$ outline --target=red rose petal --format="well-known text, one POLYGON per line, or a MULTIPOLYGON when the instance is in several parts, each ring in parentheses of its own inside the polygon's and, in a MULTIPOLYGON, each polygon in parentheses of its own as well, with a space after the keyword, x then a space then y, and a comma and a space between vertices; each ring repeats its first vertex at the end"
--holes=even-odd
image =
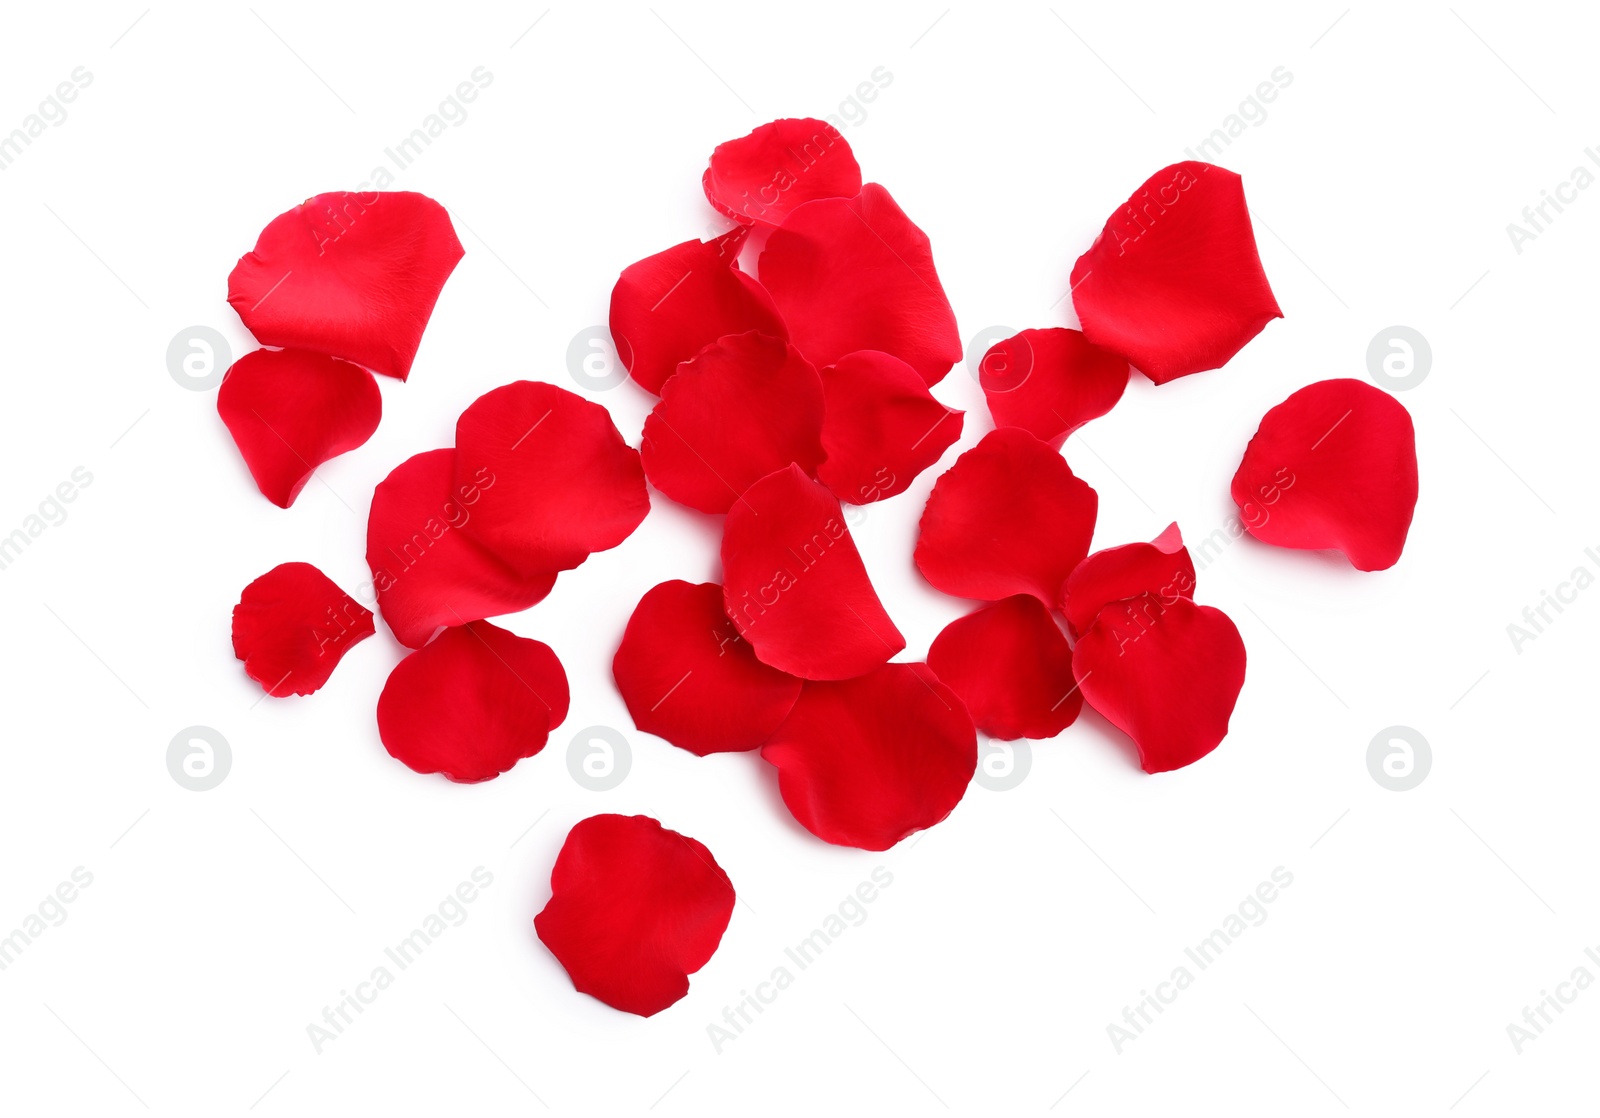
POLYGON ((620 1010, 648 1017, 677 1002, 689 992, 688 975, 699 971, 715 953, 732 915, 737 895, 728 877, 702 843, 664 827, 651 817, 604 814, 582 820, 569 832, 551 874, 551 899, 533 921, 539 938, 566 970, 576 989, 620 1010))
POLYGON ((844 502, 869 504, 903 492, 921 472, 934 464, 961 434, 964 412, 948 408, 933 398, 920 374, 895 356, 875 351, 857 351, 820 371, 826 408, 822 429, 822 444, 827 456, 817 474, 844 502))
POLYGON ((1025 330, 992 346, 979 363, 979 379, 996 425, 1023 428, 1059 451, 1066 438, 1083 424, 1110 411, 1119 400, 1128 382, 1128 362, 1122 356, 1091 344, 1079 331, 1059 328, 1025 330))
POLYGON ((754 332, 723 337, 686 362, 661 388, 661 399, 644 424, 641 450, 645 474, 656 487, 677 502, 708 513, 724 513, 753 482, 794 462, 813 477, 824 456, 821 438, 824 413, 823 388, 815 368, 785 341, 754 332))
POLYGON ((1283 317, 1260 263, 1240 176, 1228 170, 1192 160, 1168 166, 1147 180, 1110 218, 1090 249, 1078 259, 1071 274, 1073 302, 1089 341, 1123 355, 1156 384, 1224 365, 1272 319, 1283 317))
POLYGON ((754 483, 728 511, 721 549, 725 606, 728 615, 762 662, 804 679, 846 679, 870 671, 903 649, 906 642, 882 606, 846 526, 841 506, 831 493, 792 464, 754 483))
POLYGON ((1196 572, 1177 525, 1173 523, 1151 543, 1135 543, 1107 549, 1091 554, 1071 572, 1063 587, 1063 609, 1073 633, 1081 636, 1106 604, 1154 592, 1165 605, 1179 597, 1192 598, 1196 580, 1196 572))
POLYGON ((1210 753, 1223 739, 1245 676, 1246 652, 1236 627, 1223 611, 1181 598, 1164 607, 1152 594, 1107 606, 1074 648, 1073 668, 1086 702, 1136 742, 1143 769, 1151 774, 1183 767, 1210 753))
POLYGON ((550 731, 565 719, 570 699, 566 675, 554 652, 543 643, 508 632, 483 620, 447 629, 426 646, 406 656, 392 671, 378 700, 377 715, 380 737, 389 753, 418 773, 441 773, 453 781, 470 783, 491 779, 544 748, 550 731))
POLYGON ((778 768, 780 793, 792 814, 810 832, 830 843, 883 851, 918 830, 928 828, 946 818, 963 796, 977 767, 976 732, 963 702, 923 664, 892 663, 852 680, 806 684, 793 710, 762 749, 762 758, 778 768))
POLYGON ((232 639, 236 657, 244 662, 245 672, 271 695, 310 694, 323 687, 346 651, 375 632, 372 613, 351 598, 315 566, 300 561, 279 565, 246 585, 232 614, 232 639))
POLYGON ((953 596, 992 601, 1027 592, 1053 608, 1067 574, 1087 555, 1097 513, 1097 493, 1073 473, 1060 455, 1028 432, 1015 428, 1001 428, 989 433, 941 476, 931 492, 920 523, 920 533, 914 555, 917 566, 932 585, 953 596))
POLYGON ((801 681, 760 662, 725 615, 721 585, 668 581, 646 592, 631 616, 613 662, 613 676, 637 728, 698 755, 753 749, 763 743, 788 713, 800 693, 801 681))
POLYGON ((229 368, 217 393, 217 408, 261 492, 274 504, 287 509, 319 465, 366 442, 381 419, 381 396, 374 376, 356 364, 308 351, 259 349, 245 355, 229 368))
POLYGON ((706 242, 690 240, 634 263, 623 271, 611 295, 609 326, 620 358, 636 384, 656 394, 679 365, 724 335, 757 331, 777 338, 788 338, 787 328, 763 286, 737 268, 737 254, 749 230, 740 228, 706 242))
POLYGON ((979 609, 949 624, 933 641, 927 657, 928 667, 963 700, 977 728, 992 737, 1005 740, 1021 738, 1045 739, 1053 737, 1077 719, 1083 700, 1072 671, 1072 650, 1049 610, 1031 595, 1017 595, 979 609))
POLYGON ((1384 391, 1357 379, 1332 379, 1304 387, 1267 412, 1249 444, 1230 490, 1250 533, 1267 544, 1300 549, 1336 548, 1344 553, 1358 570, 1386 570, 1400 559, 1419 495, 1414 426, 1406 408, 1384 391))
POLYGON ((614 548, 628 537, 648 513, 649 499, 638 452, 626 444, 605 407, 547 383, 520 380, 485 393, 461 414, 456 429, 455 483, 460 490, 478 487, 483 497, 463 531, 514 569, 532 575, 575 568, 593 552, 614 548))
POLYGON ((749 135, 716 146, 702 180, 707 199, 718 212, 745 225, 756 223, 779 224, 795 207, 817 198, 854 197, 862 186, 861 170, 847 142, 835 126, 812 118, 780 119, 754 129, 749 135))
POLYGON ((376 487, 369 516, 366 553, 382 615, 398 640, 409 647, 420 648, 441 628, 525 610, 548 595, 556 574, 521 575, 462 531, 472 520, 487 486, 483 479, 459 486, 454 480, 455 451, 447 448, 415 455, 397 467, 376 487))
POLYGON ((405 380, 444 283, 464 253, 445 209, 429 197, 409 192, 331 193, 318 195, 274 219, 262 232, 254 250, 242 256, 229 277, 229 300, 248 329, 264 345, 306 349, 352 361, 380 373, 405 380))
POLYGON ((790 328, 790 340, 817 366, 831 365, 856 350, 877 350, 897 356, 916 369, 928 385, 936 384, 963 355, 955 317, 935 270, 929 240, 879 184, 866 184, 856 198, 821 199, 796 209, 770 237, 759 259, 758 273, 790 328))

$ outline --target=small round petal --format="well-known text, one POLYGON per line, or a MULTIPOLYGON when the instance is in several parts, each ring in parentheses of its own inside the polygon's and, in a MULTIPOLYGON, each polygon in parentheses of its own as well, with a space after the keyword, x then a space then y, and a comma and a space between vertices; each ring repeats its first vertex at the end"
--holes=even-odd
POLYGON ((964 701, 977 728, 995 739, 1048 739, 1058 734, 1078 717, 1083 700, 1072 671, 1072 650, 1049 610, 1031 595, 1017 595, 986 606, 949 624, 933 641, 927 657, 928 667, 964 701))
POLYGON ((848 679, 880 666, 905 647, 905 641, 880 602, 847 527, 840 504, 830 492, 792 464, 752 485, 731 508, 725 522, 721 549, 725 611, 760 661, 791 675, 818 680, 848 679))
POLYGON ((372 613, 351 598, 315 566, 300 561, 278 565, 246 586, 232 614, 232 639, 236 657, 244 662, 245 672, 272 696, 312 694, 324 685, 346 651, 375 632, 372 613))
POLYGON ((1142 768, 1150 774, 1188 766, 1213 751, 1224 737, 1245 676, 1246 656, 1242 639, 1228 615, 1215 608, 1197 605, 1185 597, 1165 606, 1152 594, 1106 606, 1074 648, 1074 672, 1087 703, 1136 742, 1142 768))
POLYGON ((549 732, 565 719, 569 703, 568 679, 556 655, 546 644, 511 633, 482 620, 444 630, 435 640, 404 658, 392 671, 378 700, 377 717, 380 737, 389 754, 419 773, 440 773, 454 781, 468 783, 486 781, 510 769, 520 759, 535 755, 546 745, 549 732))
POLYGON ((1239 175, 1203 162, 1186 161, 1158 171, 1111 215, 1092 247, 1078 259, 1071 274, 1073 302, 1088 341, 1123 355, 1156 384, 1223 365, 1281 312, 1262 268, 1239 175))
POLYGON ((1149 593, 1155 593, 1163 604, 1169 604, 1177 598, 1192 598, 1196 583, 1196 572, 1177 525, 1173 522, 1152 542, 1131 544, 1105 549, 1090 555, 1071 572, 1063 587, 1063 611, 1075 636, 1086 632, 1103 607, 1111 603, 1149 593))
POLYGON ((1405 407, 1383 390, 1353 378, 1316 382, 1296 392, 1266 413, 1232 481, 1231 493, 1248 531, 1265 543, 1296 549, 1339 549, 1359 571, 1386 570, 1400 559, 1419 495, 1414 426, 1405 407))
POLYGON ((641 448, 645 475, 659 490, 677 502, 707 513, 724 513, 755 481, 794 462, 813 477, 824 457, 822 434, 824 418, 823 388, 816 369, 785 341, 753 332, 723 337, 683 364, 661 389, 661 398, 644 424, 641 448))
POLYGON ((477 493, 480 497, 462 531, 511 567, 530 576, 577 567, 592 553, 616 547, 634 531, 650 509, 639 453, 626 443, 603 406, 547 383, 520 380, 485 393, 462 413, 457 423, 454 482, 461 494, 477 493))
POLYGON ((771 298, 761 285, 738 268, 737 255, 749 230, 741 227, 706 242, 691 239, 626 267, 612 291, 609 327, 620 358, 635 383, 655 394, 682 363, 724 335, 756 331, 778 338, 788 338, 788 331, 771 298))
POLYGON ((730 920, 737 896, 729 879, 704 844, 666 828, 651 817, 602 814, 583 819, 568 833, 551 875, 552 898, 534 920, 537 935, 566 970, 576 989, 620 1010, 649 1018, 688 994, 688 976, 700 970, 714 954, 730 920))
POLYGON ((930 584, 950 595, 994 602, 1018 593, 1029 593, 1053 609, 1066 576, 1088 553, 1099 502, 1094 490, 1074 475, 1062 456, 1029 433, 1017 428, 1001 428, 989 433, 939 478, 927 500, 913 557, 930 584))
POLYGON ((631 616, 613 662, 613 676, 637 728, 698 755, 749 750, 761 745, 794 706, 802 681, 760 662, 726 617, 721 585, 668 581, 648 590, 631 616))
POLYGON ((744 225, 759 224, 778 225, 799 205, 819 198, 854 197, 862 187, 861 170, 847 142, 837 128, 827 122, 810 118, 787 118, 762 125, 744 137, 717 145, 702 179, 707 200, 721 214, 744 225))
POLYGON ((857 351, 820 371, 826 408, 822 429, 822 444, 827 456, 817 474, 843 501, 860 505, 879 501, 904 491, 921 472, 933 465, 962 432, 964 412, 946 407, 931 396, 921 375, 897 357, 876 351, 857 351))
POLYGON ((1028 329, 991 347, 979 363, 979 380, 997 427, 1021 427, 1059 451, 1068 436, 1085 423, 1109 412, 1120 398, 1128 382, 1128 362, 1122 356, 1089 343, 1081 332, 1064 328, 1028 329))
POLYGON ((828 843, 884 851, 916 831, 931 827, 946 818, 963 796, 977 767, 976 729, 961 699, 923 664, 892 663, 852 680, 806 684, 793 710, 762 749, 762 758, 778 768, 780 794, 792 814, 807 830, 828 843))
POLYGON ((424 195, 407 192, 335 192, 318 195, 274 219, 262 232, 254 250, 242 256, 230 275, 228 300, 253 335, 264 345, 305 349, 351 361, 383 374, 406 380, 441 289, 464 253, 445 208, 424 195))
POLYGON ((368 522, 366 555, 381 613, 398 640, 412 648, 421 648, 439 629, 523 610, 544 599, 554 584, 556 573, 520 574, 465 533, 483 496, 482 484, 458 485, 454 480, 455 451, 447 448, 415 455, 397 467, 375 489, 368 522))
POLYGON ((230 367, 217 393, 217 408, 261 492, 278 507, 288 508, 319 465, 365 443, 380 423, 382 405, 378 384, 370 372, 352 363, 308 351, 259 349, 245 355, 230 367))
POLYGON ((819 367, 838 363, 846 354, 865 349, 890 353, 914 367, 929 386, 941 380, 963 353, 953 312, 936 272, 928 236, 908 218, 882 186, 867 183, 855 198, 820 199, 798 208, 772 233, 759 259, 758 273, 789 326, 791 342, 819 367))

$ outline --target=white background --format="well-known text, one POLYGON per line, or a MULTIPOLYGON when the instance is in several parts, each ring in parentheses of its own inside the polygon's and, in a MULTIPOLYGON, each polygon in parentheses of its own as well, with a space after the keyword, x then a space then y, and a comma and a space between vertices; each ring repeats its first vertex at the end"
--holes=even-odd
MULTIPOLYGON (((1586 992, 1519 1056, 1505 1028, 1600 946, 1592 690, 1599 591, 1588 591, 1518 653, 1505 629, 1600 545, 1592 509, 1596 188, 1516 253, 1505 226, 1571 175, 1600 137, 1593 101, 1594 16, 1574 6, 1186 5, 690 7, 333 5, 264 0, 263 6, 11 5, 0 29, 0 131, 10 131, 78 65, 94 82, 0 177, 0 321, 4 330, 0 535, 11 532, 79 465, 94 481, 0 578, 6 725, 0 791, 0 930, 10 931, 80 865, 94 881, 0 978, 0 1107, 9 1113, 179 1114, 484 1113, 1040 1113, 1504 1113, 1592 1100, 1600 993, 1586 992), (608 665, 631 606, 657 580, 716 578, 717 524, 661 499, 633 539, 562 577, 550 599, 506 624, 555 647, 573 682, 572 714, 543 753, 481 787, 416 775, 386 755, 375 732, 374 701, 402 650, 381 626, 312 698, 265 701, 230 653, 229 612, 244 584, 279 561, 310 560, 348 589, 364 582, 364 519, 374 484, 409 454, 449 443, 456 414, 486 389, 522 377, 569 386, 568 341, 604 318, 614 276, 635 258, 720 228, 698 186, 709 149, 775 116, 832 114, 878 66, 894 80, 844 131, 862 164, 929 234, 965 339, 988 327, 1072 326, 1066 276, 1116 202, 1215 128, 1280 65, 1294 80, 1219 161, 1243 174, 1266 269, 1285 313, 1227 367, 1157 389, 1136 376, 1121 404, 1064 451, 1102 496, 1096 547, 1149 538, 1175 518, 1193 542, 1228 521, 1230 476, 1262 412, 1313 379, 1366 375, 1368 342, 1400 323, 1432 342, 1432 373, 1400 398, 1416 419, 1422 494, 1405 556, 1393 571, 1362 575, 1339 559, 1236 542, 1200 574, 1198 597, 1236 619, 1250 670, 1227 741, 1193 768, 1150 778, 1094 715, 1031 751, 1032 771, 1009 792, 974 787, 947 822, 883 855, 831 847, 804 833, 780 806, 773 773, 753 756, 692 757, 632 728, 608 665), (494 82, 395 184, 448 206, 468 252, 441 297, 408 384, 383 380, 385 418, 369 444, 327 465, 287 513, 260 497, 215 413, 214 394, 179 387, 165 367, 169 340, 195 324, 223 330, 237 355, 253 345, 225 301, 227 273, 269 219, 315 192, 353 188, 477 66, 494 82), (566 829, 596 811, 646 812, 710 845, 742 897, 721 948, 677 1006, 644 1021, 577 994, 531 930, 566 829), (306 1029, 479 865, 495 878, 468 914, 318 1055, 306 1029), (1137 1040, 1116 1051, 1106 1029, 1280 865, 1294 885, 1137 1040), (895 879, 854 926, 720 1054, 706 1031, 881 864, 895 879), (213 791, 186 791, 167 773, 167 742, 195 723, 227 737, 233 768, 213 791), (568 776, 569 741, 591 724, 626 735, 633 769, 615 791, 590 792, 568 776), (1433 769, 1414 791, 1387 791, 1368 774, 1368 741, 1398 723, 1431 742, 1433 769)), ((904 495, 869 509, 855 536, 914 657, 966 606, 923 585, 909 558, 932 470, 904 495)), ((936 392, 969 418, 941 470, 989 427, 976 383, 959 367, 936 392)), ((596 397, 633 442, 652 400, 627 384, 596 397)))

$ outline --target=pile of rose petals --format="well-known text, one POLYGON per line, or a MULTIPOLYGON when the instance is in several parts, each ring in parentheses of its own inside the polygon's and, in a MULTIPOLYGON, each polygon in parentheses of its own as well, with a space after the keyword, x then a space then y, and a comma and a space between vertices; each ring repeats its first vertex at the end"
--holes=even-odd
MULTIPOLYGON (((964 416, 931 395, 963 351, 928 238, 881 185, 866 182, 844 136, 824 121, 785 118, 715 148, 702 179, 708 203, 737 226, 708 241, 688 240, 625 267, 610 297, 610 332, 633 381, 658 398, 633 449, 602 406, 551 384, 523 380, 488 391, 458 417, 454 446, 423 451, 397 465, 372 495, 366 552, 379 614, 407 652, 377 698, 378 732, 387 751, 410 768, 466 783, 492 779, 542 749, 569 709, 568 675, 549 646, 489 623, 543 600, 564 572, 625 541, 649 512, 649 489, 720 521, 722 582, 663 581, 644 594, 619 638, 612 676, 637 728, 696 755, 759 751, 797 824, 828 843, 881 851, 949 816, 975 774, 978 737, 1053 739, 1090 707, 1131 740, 1147 773, 1189 766, 1222 742, 1245 678, 1244 642, 1226 613, 1195 601, 1196 569, 1175 522, 1153 539, 1092 550, 1100 497, 1061 456, 1068 435, 1118 405, 1134 367, 1156 384, 1223 365, 1280 312, 1261 266, 1239 176, 1193 161, 1162 169, 1119 206, 1070 273, 1081 328, 1027 328, 984 353, 977 375, 995 425, 933 482, 911 557, 931 586, 977 605, 938 634, 922 663, 897 659, 907 644, 871 582, 844 509, 900 495, 962 436, 964 416)), ((233 365, 217 406, 262 494, 287 509, 319 464, 362 445, 381 417, 375 372, 407 378, 430 314, 462 250, 443 207, 417 194, 322 194, 275 219, 230 276, 229 300, 264 347, 233 365)), ((580 991, 645 1017, 678 1001, 719 944, 734 907, 734 887, 705 846, 645 816, 593 815, 570 830, 535 929, 580 991)), ((1335 379, 1304 387, 1266 413, 1230 490, 1252 535, 1285 548, 1340 549, 1359 570, 1382 570, 1398 561, 1417 500, 1412 420, 1392 397, 1360 381, 1335 379)), ((309 694, 324 685, 344 652, 374 631, 372 615, 308 563, 284 563, 247 586, 234 613, 234 651, 268 694, 309 694)))

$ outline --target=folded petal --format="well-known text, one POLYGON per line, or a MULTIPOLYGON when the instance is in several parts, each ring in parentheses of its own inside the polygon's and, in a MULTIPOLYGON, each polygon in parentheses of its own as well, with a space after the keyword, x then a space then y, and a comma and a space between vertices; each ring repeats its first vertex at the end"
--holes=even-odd
POLYGON ((771 235, 759 259, 758 273, 790 328, 790 341, 818 367, 831 365, 855 350, 878 350, 908 362, 930 386, 942 379, 963 353, 955 317, 935 270, 929 240, 879 184, 866 184, 855 198, 822 198, 794 210, 771 235))
POLYGON ((977 751, 974 725, 961 699, 923 664, 892 663, 852 680, 806 683, 792 711, 762 749, 762 758, 778 768, 780 794, 793 815, 807 830, 830 843, 885 851, 912 833, 943 821, 962 798, 976 769, 977 751))
POLYGON ((366 556, 382 615, 399 641, 412 648, 421 648, 441 628, 521 611, 544 599, 555 582, 555 572, 522 575, 465 533, 491 484, 488 474, 461 484, 455 481, 455 451, 447 448, 415 455, 397 467, 376 487, 369 515, 366 556))
POLYGON ((804 679, 844 679, 858 676, 882 664, 905 647, 905 641, 880 602, 847 527, 838 500, 793 464, 753 484, 728 511, 721 548, 725 611, 761 662, 804 679))
POLYGON ((217 407, 262 494, 279 507, 288 508, 319 465, 362 444, 373 434, 381 418, 381 396, 373 374, 355 364, 309 351, 258 349, 237 360, 228 370, 217 393, 217 407))
POLYGON ((763 743, 788 713, 800 693, 801 680, 760 662, 726 617, 721 585, 668 581, 647 591, 631 615, 613 663, 613 677, 637 727, 698 755, 753 749, 763 743))
POLYGON ((1164 606, 1153 593, 1106 606, 1074 648, 1073 668, 1084 698, 1090 706, 1135 741, 1144 771, 1155 773, 1188 766, 1213 750, 1226 735, 1230 718, 1245 677, 1246 653, 1237 628, 1223 611, 1180 598, 1164 606))
POLYGON ((572 568, 595 552, 613 548, 629 536, 648 513, 649 500, 638 452, 626 444, 605 407, 547 383, 520 380, 485 393, 462 413, 457 423, 454 480, 457 490, 475 490, 482 495, 462 531, 512 568, 530 576, 572 568))
POLYGON ((675 501, 707 513, 724 513, 753 482, 794 462, 813 477, 824 456, 822 438, 824 403, 822 384, 815 368, 784 340, 753 332, 723 337, 683 364, 661 389, 661 398, 644 424, 641 450, 645 474, 653 485, 675 501))
POLYGON ((787 330, 771 298, 761 285, 738 268, 737 255, 749 230, 740 228, 706 242, 691 239, 626 267, 613 290, 610 305, 610 330, 621 360, 635 382, 652 393, 657 393, 681 363, 724 335, 755 331, 779 338, 788 338, 787 330))
POLYGON ((352 361, 380 373, 405 380, 443 285, 464 253, 445 209, 429 197, 409 192, 334 192, 318 195, 274 219, 262 232, 254 250, 242 256, 229 276, 229 301, 252 334, 264 345, 305 349, 352 361))
POLYGON ((819 198, 856 196, 862 185, 860 166, 837 127, 813 118, 787 118, 762 125, 744 137, 717 145, 703 177, 703 187, 709 203, 725 216, 746 225, 758 223, 777 225, 800 204, 819 198))
POLYGON ((935 463, 961 434, 964 412, 946 407, 933 398, 921 376, 902 360, 887 353, 866 350, 848 354, 820 372, 826 408, 822 429, 822 445, 827 455, 816 475, 846 503, 867 504, 904 492, 918 474, 935 463))
POLYGON ((1063 587, 1063 610, 1075 636, 1086 632, 1102 608, 1110 603, 1152 592, 1165 605, 1178 598, 1192 598, 1195 586, 1196 572, 1177 525, 1173 522, 1151 543, 1136 543, 1105 549, 1090 555, 1071 572, 1063 587))
POLYGON ((604 814, 584 819, 570 830, 551 874, 551 899, 533 921, 539 938, 565 968, 576 989, 617 1009, 649 1018, 688 994, 688 976, 702 968, 716 951, 731 917, 737 895, 728 877, 702 843, 666 828, 651 817, 604 814))
POLYGON ((378 701, 377 718, 381 740, 390 754, 419 773, 441 773, 453 781, 468 783, 486 781, 510 769, 518 760, 536 754, 545 746, 549 732, 566 718, 569 702, 568 682, 563 667, 550 647, 479 620, 447 629, 427 645, 405 657, 391 672, 378 701))
POLYGON ((271 695, 310 694, 323 687, 346 651, 375 632, 372 613, 351 598, 315 566, 300 561, 278 565, 246 586, 232 614, 232 639, 236 657, 244 662, 245 672, 271 695))
POLYGON ((1159 170, 1111 215, 1092 247, 1078 259, 1071 274, 1072 299, 1088 341, 1121 354, 1158 385, 1191 373, 1221 367, 1273 319, 1283 317, 1261 265, 1239 175, 1208 163, 1187 161, 1159 170))
POLYGON ((1265 414, 1232 481, 1231 494, 1250 533, 1267 544, 1300 549, 1339 549, 1359 571, 1386 570, 1400 559, 1419 495, 1414 426, 1405 407, 1383 390, 1353 378, 1316 382, 1294 393, 1265 414))
POLYGON ((949 624, 933 641, 927 657, 928 667, 963 700, 977 728, 992 737, 1005 740, 1021 738, 1051 739, 1077 719, 1083 701, 1072 671, 1072 651, 1050 611, 1032 595, 1013 596, 981 608, 949 624))
POLYGON ((1059 328, 1025 330, 992 346, 979 363, 979 379, 996 426, 1023 428, 1058 451, 1069 435, 1083 424, 1110 411, 1119 400, 1128 382, 1128 362, 1123 356, 1091 344, 1080 331, 1059 328))
POLYGON ((1056 606, 1064 579, 1087 554, 1097 513, 1097 493, 1073 473, 1061 455, 1029 433, 1017 428, 1001 428, 987 434, 975 447, 961 455, 935 484, 924 511, 914 557, 917 566, 932 585, 950 595, 994 602, 1018 593, 1032 594, 1049 607, 1056 606))

